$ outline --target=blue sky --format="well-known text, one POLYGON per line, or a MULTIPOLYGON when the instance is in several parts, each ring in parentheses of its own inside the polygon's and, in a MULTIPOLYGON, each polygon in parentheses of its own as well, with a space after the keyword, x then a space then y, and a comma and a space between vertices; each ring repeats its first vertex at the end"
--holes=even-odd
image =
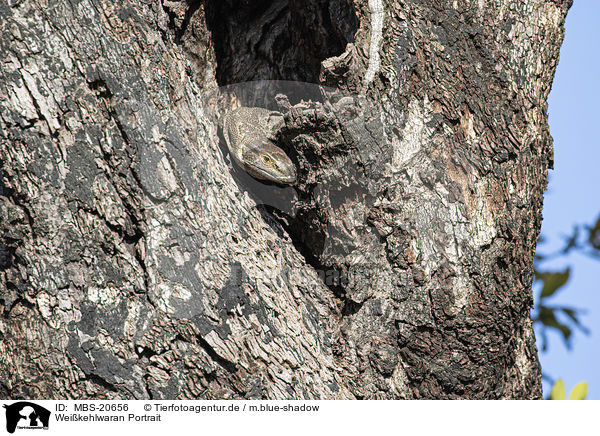
MULTIPOLYGON (((574 224, 593 224, 600 214, 600 25, 600 0, 575 0, 566 20, 566 33, 555 78, 549 98, 549 116, 550 130, 554 140, 554 170, 549 173, 549 188, 545 195, 543 214, 542 232, 547 242, 539 252, 547 252, 562 246, 563 236, 569 234, 574 224)), ((582 318, 584 323, 592 332, 587 336, 577 331, 574 338, 572 350, 567 349, 558 335, 549 335, 549 351, 540 353, 542 371, 553 378, 563 378, 568 392, 577 382, 588 381, 588 399, 600 399, 600 260, 594 260, 575 254, 543 265, 553 267, 573 266, 571 278, 564 289, 553 299, 553 303, 585 308, 587 312, 582 318)), ((544 396, 549 393, 549 384, 544 381, 544 396)))

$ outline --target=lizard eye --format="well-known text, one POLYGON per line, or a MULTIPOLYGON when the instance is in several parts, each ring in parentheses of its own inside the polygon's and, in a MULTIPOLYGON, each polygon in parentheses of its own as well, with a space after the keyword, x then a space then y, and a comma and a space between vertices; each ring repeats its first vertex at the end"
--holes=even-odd
POLYGON ((271 165, 273 161, 272 160, 270 156, 266 155, 262 155, 263 162, 269 165, 271 165))

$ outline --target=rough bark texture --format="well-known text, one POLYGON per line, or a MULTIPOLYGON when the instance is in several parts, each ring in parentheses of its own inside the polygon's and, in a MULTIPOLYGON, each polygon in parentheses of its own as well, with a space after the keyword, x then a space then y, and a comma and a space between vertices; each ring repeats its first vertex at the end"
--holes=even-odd
POLYGON ((540 227, 542 200, 553 152, 547 124, 546 103, 558 57, 569 0, 306 0, 134 1, 84 0, 42 1, 0 1, 0 157, 2 182, 0 188, 0 396, 16 398, 489 398, 541 398, 540 371, 530 317, 533 252, 540 227), (300 183, 291 189, 260 185, 230 166, 217 123, 221 113, 236 104, 254 105, 259 94, 262 105, 287 112, 279 142, 298 165, 300 183), (266 79, 316 82, 328 87, 305 86, 306 95, 284 95, 289 82, 254 83, 249 94, 232 84, 266 79))

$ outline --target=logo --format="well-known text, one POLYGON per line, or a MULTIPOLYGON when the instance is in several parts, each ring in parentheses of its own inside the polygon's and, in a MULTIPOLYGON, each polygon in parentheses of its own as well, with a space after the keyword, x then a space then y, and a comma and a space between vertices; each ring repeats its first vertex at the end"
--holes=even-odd
POLYGON ((51 412, 43 407, 31 402, 21 401, 8 405, 2 405, 6 410, 6 428, 9 433, 14 433, 16 429, 48 429, 49 420, 51 412))

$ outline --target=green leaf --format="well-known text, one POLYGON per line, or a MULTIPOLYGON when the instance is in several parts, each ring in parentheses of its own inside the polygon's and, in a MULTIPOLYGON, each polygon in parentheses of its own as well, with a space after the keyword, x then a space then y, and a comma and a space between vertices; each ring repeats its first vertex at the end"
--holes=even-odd
POLYGON ((562 310, 574 323, 579 325, 581 324, 577 316, 577 310, 575 309, 565 307, 561 307, 560 310, 562 310))
POLYGON ((581 382, 574 387, 569 397, 569 400, 583 400, 586 398, 587 394, 587 383, 585 382, 581 382))
POLYGON ((570 339, 572 331, 568 326, 560 322, 556 317, 554 308, 549 307, 542 305, 538 309, 538 316, 534 320, 534 322, 541 322, 544 326, 555 329, 559 330, 562 334, 566 345, 570 348, 570 339))
POLYGON ((590 330, 587 327, 582 324, 578 317, 581 313, 585 313, 587 311, 580 309, 575 309, 564 307, 560 308, 573 322, 578 328, 586 334, 590 334, 590 330))
POLYGON ((540 298, 548 297, 552 295, 559 289, 566 284, 569 278, 570 274, 570 267, 562 272, 546 272, 538 274, 538 278, 542 280, 544 283, 540 298))
POLYGON ((550 400, 564 400, 565 398, 565 388, 562 379, 558 379, 554 384, 551 391, 550 396, 550 400))

